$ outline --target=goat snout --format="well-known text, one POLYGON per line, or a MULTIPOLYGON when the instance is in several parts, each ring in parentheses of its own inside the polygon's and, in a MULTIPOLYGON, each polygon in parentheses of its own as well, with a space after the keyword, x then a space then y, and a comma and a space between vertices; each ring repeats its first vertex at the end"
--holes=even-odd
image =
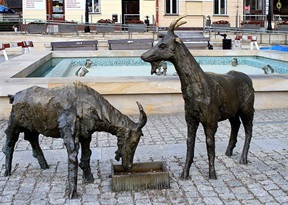
POLYGON ((123 165, 123 168, 127 170, 130 170, 132 168, 132 164, 128 164, 130 165, 123 165))
POLYGON ((148 51, 141 55, 141 59, 147 62, 149 62, 153 60, 155 59, 153 59, 155 55, 153 55, 148 49, 148 51))
POLYGON ((141 59, 145 61, 146 59, 145 54, 144 56, 145 53, 141 55, 141 59))

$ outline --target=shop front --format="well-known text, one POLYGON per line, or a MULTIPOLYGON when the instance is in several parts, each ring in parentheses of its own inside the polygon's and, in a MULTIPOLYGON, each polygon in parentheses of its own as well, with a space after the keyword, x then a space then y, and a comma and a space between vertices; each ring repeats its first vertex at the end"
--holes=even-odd
POLYGON ((47 0, 47 20, 65 20, 65 11, 64 6, 65 0, 47 0))
POLYGON ((89 19, 89 23, 96 23, 100 19, 111 19, 115 22, 120 23, 127 23, 130 19, 135 19, 144 21, 148 15, 151 20, 154 18, 156 9, 155 4, 155 0, 111 0, 107 1, 101 0, 36 0, 23 0, 23 19, 38 19, 42 21, 73 21, 84 24, 85 20, 86 2, 87 4, 89 19))

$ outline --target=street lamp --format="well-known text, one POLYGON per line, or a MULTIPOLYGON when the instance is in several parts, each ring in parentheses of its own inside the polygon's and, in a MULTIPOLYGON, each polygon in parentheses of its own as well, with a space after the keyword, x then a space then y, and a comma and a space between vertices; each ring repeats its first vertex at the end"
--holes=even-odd
POLYGON ((272 30, 272 26, 271 24, 272 18, 272 16, 271 7, 272 9, 271 4, 271 0, 269 0, 268 13, 267 17, 268 25, 267 30, 272 30))
POLYGON ((88 5, 88 0, 86 0, 85 7, 85 27, 84 31, 85 33, 90 32, 89 22, 89 18, 88 5))

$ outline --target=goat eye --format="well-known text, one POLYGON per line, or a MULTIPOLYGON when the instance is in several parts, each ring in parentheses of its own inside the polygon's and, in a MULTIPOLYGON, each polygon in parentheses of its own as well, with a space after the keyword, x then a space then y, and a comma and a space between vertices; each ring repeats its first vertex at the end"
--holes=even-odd
POLYGON ((136 146, 137 143, 134 141, 132 141, 131 144, 133 147, 136 146))
POLYGON ((160 50, 161 49, 165 49, 167 47, 165 43, 163 43, 159 45, 160 50))

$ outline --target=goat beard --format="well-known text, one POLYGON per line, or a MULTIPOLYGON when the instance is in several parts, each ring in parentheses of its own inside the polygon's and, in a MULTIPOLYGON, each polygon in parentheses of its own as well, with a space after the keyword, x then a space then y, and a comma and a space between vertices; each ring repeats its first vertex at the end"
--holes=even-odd
POLYGON ((162 62, 161 64, 162 61, 161 60, 159 61, 154 61, 150 62, 151 66, 151 74, 152 76, 155 72, 155 75, 158 68, 160 69, 161 67, 162 62))
POLYGON ((122 156, 120 152, 118 150, 114 153, 117 154, 115 156, 115 160, 119 161, 122 156))

